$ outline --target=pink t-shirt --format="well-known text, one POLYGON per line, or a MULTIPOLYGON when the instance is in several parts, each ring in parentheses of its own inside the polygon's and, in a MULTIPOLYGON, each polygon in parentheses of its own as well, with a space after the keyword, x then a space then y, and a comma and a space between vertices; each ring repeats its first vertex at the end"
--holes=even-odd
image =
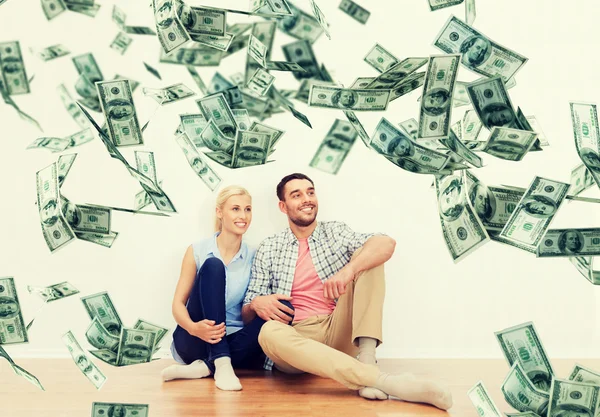
POLYGON ((334 300, 330 299, 325 299, 323 295, 323 284, 318 276, 311 257, 308 244, 308 238, 298 239, 299 245, 299 251, 291 293, 292 298, 291 302, 295 310, 294 322, 316 315, 327 315, 332 313, 336 305, 334 300))

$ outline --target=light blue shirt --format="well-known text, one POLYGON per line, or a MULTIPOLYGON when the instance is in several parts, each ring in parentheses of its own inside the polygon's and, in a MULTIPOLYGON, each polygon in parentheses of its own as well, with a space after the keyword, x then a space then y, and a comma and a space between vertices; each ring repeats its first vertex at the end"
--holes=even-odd
MULTIPOLYGON (((239 252, 231 259, 229 264, 225 265, 217 245, 216 238, 221 232, 217 232, 210 238, 204 239, 192 244, 193 253, 198 273, 206 259, 214 257, 221 260, 225 266, 226 280, 225 292, 226 316, 225 322, 227 335, 231 334, 243 328, 244 325, 241 316, 242 302, 246 293, 250 279, 251 269, 256 250, 250 248, 242 241, 239 252)), ((175 360, 179 362, 184 363, 176 352, 173 342, 171 346, 171 351, 175 360)))

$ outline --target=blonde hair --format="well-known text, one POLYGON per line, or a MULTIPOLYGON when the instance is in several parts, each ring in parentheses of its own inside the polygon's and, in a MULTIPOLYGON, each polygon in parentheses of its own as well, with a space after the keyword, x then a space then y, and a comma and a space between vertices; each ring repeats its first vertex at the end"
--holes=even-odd
MULTIPOLYGON (((243 187, 235 185, 231 185, 222 189, 219 193, 216 199, 216 208, 223 210, 224 205, 229 198, 233 196, 240 195, 244 195, 252 198, 249 192, 243 187)), ((222 227, 222 222, 217 215, 215 209, 215 232, 221 231, 222 227)))

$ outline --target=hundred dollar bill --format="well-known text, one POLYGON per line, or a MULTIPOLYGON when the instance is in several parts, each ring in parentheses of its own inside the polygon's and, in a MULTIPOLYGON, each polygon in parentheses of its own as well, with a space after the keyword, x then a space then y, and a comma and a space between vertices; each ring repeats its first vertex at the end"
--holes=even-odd
POLYGON ((45 392, 44 388, 40 382, 37 377, 27 371, 23 368, 16 364, 7 352, 3 349, 0 344, 0 356, 6 359, 11 367, 15 374, 22 377, 45 392))
MULTIPOLYGON (((142 189, 142 190, 137 193, 136 194, 134 200, 134 211, 138 211, 152 203, 152 200, 149 195, 146 191, 142 189)), ((162 181, 160 181, 158 186, 162 187, 162 181)))
POLYGON ((116 366, 124 366, 150 362, 155 344, 155 340, 156 336, 154 332, 142 330, 138 330, 127 328, 123 328, 120 335, 120 339, 118 348, 116 366))
POLYGON ((428 0, 431 11, 435 11, 441 9, 454 6, 463 3, 464 0, 428 0))
POLYGON ((472 110, 467 110, 463 116, 462 123, 462 141, 476 141, 483 127, 483 125, 476 111, 472 110))
POLYGON ((486 144, 482 151, 499 158, 512 161, 520 161, 527 154, 534 144, 537 139, 537 133, 524 130, 506 128, 494 127, 486 144))
POLYGON ((435 183, 439 215, 445 242, 455 263, 461 260, 490 240, 484 226, 476 215, 468 199, 464 174, 452 174, 436 177, 435 183))
POLYGON ((286 61, 296 63, 306 71, 300 72, 298 71, 292 73, 297 80, 312 79, 326 81, 323 76, 321 69, 317 61, 311 44, 307 41, 298 41, 283 45, 282 47, 286 61))
POLYGON ((9 42, 4 42, 0 43, 0 74, 3 80, 3 85, 9 95, 14 95, 30 93, 29 81, 24 64, 19 41, 13 41, 9 42))
POLYGON ((232 168, 237 168, 253 166, 264 164, 266 163, 269 154, 270 134, 251 131, 240 131, 238 133, 238 138, 236 139, 232 157, 232 168))
POLYGON ((570 184, 560 182, 536 176, 523 196, 502 230, 499 236, 509 241, 527 248, 531 250, 535 250, 542 240, 555 215, 567 194, 570 184))
POLYGON ((326 136, 323 140, 309 165, 314 168, 333 174, 337 174, 340 168, 347 156, 358 135, 358 133, 350 122, 336 119, 330 129, 326 136))
POLYGON ((293 107, 288 105, 287 109, 291 112, 293 116, 307 126, 312 129, 312 126, 309 120, 306 115, 305 115, 293 107))
MULTIPOLYGON (((199 113, 195 114, 180 114, 180 129, 175 133, 177 134, 181 133, 185 131, 194 144, 194 145, 199 147, 206 146, 203 141, 201 135, 208 123, 205 118, 203 114, 199 113)), ((231 140, 228 137, 227 140, 231 140)))
POLYGON ((135 108, 133 101, 130 85, 128 80, 110 81, 98 82, 96 85, 100 99, 102 110, 105 116, 109 134, 115 145, 116 146, 122 146, 139 145, 143 144, 143 139, 135 108))
MULTIPOLYGON (((69 144, 67 148, 70 148, 82 145, 91 141, 95 138, 90 128, 85 128, 85 129, 69 136, 63 138, 68 141, 69 144)), ((59 181, 60 179, 60 171, 59 173, 59 181)))
POLYGON ((452 96, 459 66, 460 55, 443 55, 441 56, 432 56, 429 61, 427 73, 425 80, 421 105, 419 123, 419 132, 418 136, 421 138, 438 138, 447 137, 450 126, 452 106, 452 96))
POLYGON ((231 109, 222 93, 219 93, 214 95, 203 98, 196 101, 206 120, 211 121, 212 119, 215 124, 226 137, 234 138, 237 128, 231 109))
POLYGON ((174 212, 176 211, 168 196, 163 192, 161 188, 157 186, 158 182, 156 172, 156 167, 153 152, 136 151, 135 155, 137 170, 151 180, 151 183, 148 185, 141 182, 142 187, 146 192, 156 207, 160 211, 167 211, 174 212))
POLYGON ((42 9, 48 21, 53 19, 65 11, 66 11, 66 6, 63 0, 41 0, 42 9))
POLYGON ((100 5, 98 4, 90 4, 78 3, 73 1, 67 0, 63 0, 68 10, 86 15, 90 17, 95 17, 99 11, 100 5))
POLYGON ((589 171, 596 184, 600 188, 600 132, 598 120, 597 108, 595 104, 580 103, 570 102, 572 125, 576 148, 580 158, 589 171))
POLYGON ((208 94, 212 94, 224 91, 230 88, 235 87, 235 85, 217 71, 214 75, 208 87, 208 94))
POLYGON ((88 341, 91 345, 98 349, 107 349, 116 352, 119 346, 119 337, 109 333, 99 320, 97 316, 92 321, 85 334, 88 341))
POLYGON ((239 130, 248 130, 251 124, 251 122, 249 116, 249 112, 245 109, 232 109, 232 113, 233 115, 239 130))
POLYGON ((175 6, 173 0, 152 0, 152 4, 157 34, 163 50, 167 54, 177 49, 190 40, 190 37, 179 19, 175 10, 175 6))
POLYGON ((221 151, 218 151, 214 152, 204 152, 205 155, 214 161, 225 167, 231 168, 232 162, 232 155, 226 153, 221 151))
POLYGON ((533 323, 531 322, 526 322, 494 333, 499 343, 503 353, 511 367, 515 362, 520 364, 524 373, 537 389, 544 392, 549 392, 551 382, 554 377, 554 372, 550 362, 533 323))
POLYGON ((116 5, 113 6, 112 15, 112 19, 114 23, 116 23, 119 28, 123 28, 125 26, 126 18, 127 17, 125 12, 120 8, 116 5))
POLYGON ((132 329, 139 330, 143 330, 150 331, 155 333, 155 342, 153 350, 157 349, 161 341, 168 332, 168 329, 148 322, 142 319, 138 319, 132 329))
POLYGON ((243 86, 245 82, 245 76, 244 74, 240 72, 238 72, 231 74, 229 77, 234 84, 239 87, 239 86, 243 86))
POLYGON ((75 240, 75 235, 69 224, 63 216, 60 204, 60 200, 59 185, 57 173, 57 164, 54 163, 36 173, 37 201, 43 235, 47 245, 52 253, 69 243, 75 240))
POLYGON ((35 140, 35 141, 28 145, 26 149, 45 149, 49 150, 53 152, 60 152, 64 150, 69 147, 70 141, 64 138, 46 137, 42 137, 35 140))
POLYGON ((521 128, 514 110, 509 96, 506 90, 504 83, 500 77, 484 79, 467 85, 467 91, 475 109, 482 123, 486 128, 491 129, 494 127, 517 128, 521 128))
POLYGON ((102 388, 107 379, 106 377, 87 356, 79 344, 71 331, 69 331, 62 336, 62 341, 67 347, 75 363, 80 370, 98 390, 102 388))
POLYGON ((130 36, 123 32, 119 32, 114 39, 110 45, 110 48, 114 49, 114 50, 122 55, 126 52, 133 40, 130 36))
POLYGON ((125 33, 129 34, 138 35, 149 35, 156 36, 156 32, 153 31, 150 27, 140 26, 125 26, 123 29, 125 33))
POLYGON ((399 127, 411 138, 414 140, 418 140, 418 122, 413 118, 411 118, 399 123, 399 127))
POLYGON ((316 3, 315 0, 310 0, 310 2, 311 8, 316 19, 328 38, 331 39, 331 37, 329 31, 329 24, 326 19, 323 13, 316 3))
POLYGON ((265 69, 267 65, 266 59, 267 53, 267 47, 259 40, 254 36, 251 35, 248 42, 248 55, 251 57, 265 69))
POLYGON ((527 120, 532 131, 534 131, 538 133, 538 140, 540 141, 540 145, 543 146, 549 146, 549 143, 547 138, 542 129, 540 124, 535 116, 526 116, 526 120, 527 120))
POLYGON ((571 178, 570 182, 571 186, 571 194, 576 196, 591 187, 595 184, 594 180, 590 172, 584 164, 580 164, 571 171, 571 178))
POLYGON ((445 167, 449 159, 447 155, 429 149, 413 141, 386 119, 382 118, 370 139, 369 146, 381 154, 396 158, 401 158, 402 162, 396 163, 402 168, 415 172, 421 172, 421 170, 438 171, 445 167))
POLYGON ((339 9, 345 12, 345 13, 359 22, 365 25, 371 13, 351 0, 342 0, 339 6, 339 9))
MULTIPOLYGON (((253 24, 251 33, 248 42, 248 49, 245 73, 245 80, 244 84, 247 84, 249 80, 255 72, 257 68, 259 68, 263 62, 256 61, 256 57, 252 56, 250 51, 251 47, 250 48, 251 43, 255 46, 261 47, 256 41, 266 48, 264 59, 265 61, 263 67, 266 67, 266 61, 270 59, 275 33, 277 22, 273 21, 267 21, 265 22, 257 22, 253 24), (253 38, 257 40, 253 42, 253 38)), ((258 58, 262 60, 262 55, 258 58)), ((254 51, 251 53, 258 52, 259 51, 254 51)), ((298 73, 294 73, 295 76, 298 73)))
POLYGON ((540 416, 545 416, 547 411, 550 395, 546 392, 541 391, 537 389, 526 375, 524 370, 518 362, 514 362, 509 373, 501 385, 501 389, 507 402, 514 408, 522 412, 531 411, 540 416))
POLYGON ((401 61, 394 56, 382 46, 380 44, 376 43, 373 47, 367 54, 364 58, 364 62, 365 61, 379 72, 382 73, 387 70, 396 65, 396 64, 401 61))
POLYGON ((64 106, 68 112, 75 121, 82 129, 89 127, 88 121, 74 101, 68 92, 64 84, 60 84, 57 89, 62 102, 64 106))
POLYGON ((222 36, 210 35, 190 35, 191 40, 205 46, 216 49, 223 52, 227 52, 234 38, 232 34, 226 33, 222 36))
POLYGON ((404 78, 397 84, 391 89, 390 102, 409 93, 424 85, 426 74, 425 72, 416 72, 404 78))
POLYGON ((187 6, 182 2, 180 7, 177 7, 177 14, 186 31, 191 38, 194 35, 203 35, 224 36, 225 34, 226 22, 226 12, 223 10, 203 7, 187 6))
POLYGON ((177 136, 176 140, 193 170, 213 192, 221 182, 221 178, 209 167, 207 163, 200 154, 186 133, 184 132, 177 136))
POLYGON ((505 413, 506 417, 540 417, 539 415, 533 412, 529 411, 528 412, 510 413, 505 413))
POLYGON ((596 385, 600 385, 600 373, 597 372, 587 367, 577 364, 576 364, 568 378, 568 380, 577 382, 581 382, 596 385))
POLYGON ((471 70, 488 77, 500 76, 505 82, 512 78, 523 65, 527 62, 527 58, 496 43, 454 16, 451 16, 446 23, 436 38, 433 45, 448 54, 462 54, 462 64, 471 70))
MULTIPOLYGON (((366 88, 376 77, 359 77, 347 88, 356 89, 366 88)), ((305 80, 305 82, 309 82, 311 80, 305 80)))
POLYGON ((311 88, 308 101, 308 106, 358 111, 382 111, 387 109, 390 94, 390 90, 354 89, 347 89, 331 86, 313 85, 311 88))
POLYGON ((73 164, 77 156, 77 152, 73 154, 68 154, 60 156, 57 162, 57 176, 60 189, 73 164))
POLYGON ((104 79, 100 69, 94 57, 91 53, 86 53, 73 57, 72 60, 77 70, 80 75, 84 75, 93 84, 104 79))
POLYGON ((266 67, 268 70, 275 71, 301 72, 308 72, 296 62, 278 61, 270 61, 266 63, 266 67))
POLYGON ((36 294, 45 302, 50 302, 62 299, 79 293, 80 291, 67 281, 63 282, 46 287, 37 287, 28 285, 27 288, 30 294, 36 294))
POLYGON ((459 139, 454 132, 455 131, 450 130, 448 138, 440 139, 440 142, 461 158, 465 160, 475 167, 480 168, 483 166, 482 159, 477 155, 466 147, 459 139))
POLYGON ((167 63, 190 66, 217 66, 219 65, 223 55, 222 51, 206 46, 195 46, 186 48, 180 47, 168 55, 161 47, 159 61, 162 63, 167 63))
POLYGON ((83 240, 92 243, 109 248, 112 246, 119 233, 111 230, 110 234, 103 234, 88 232, 75 232, 77 239, 83 240))
POLYGON ((266 71, 259 67, 250 79, 246 87, 259 95, 264 96, 272 85, 275 79, 275 77, 271 75, 266 71))
POLYGON ((144 65, 147 71, 153 75, 157 78, 161 80, 162 80, 162 78, 158 70, 145 62, 142 62, 144 65))
POLYGON ((586 279, 595 285, 600 285, 600 271, 595 271, 593 265, 595 257, 568 257, 569 260, 586 279))
POLYGON ((269 144, 270 154, 273 150, 275 145, 283 135, 286 132, 258 122, 253 122, 248 130, 262 133, 266 133, 270 135, 270 142, 269 144))
POLYGON ((197 146, 206 147, 214 151, 222 151, 231 155, 235 142, 235 138, 230 138, 224 135, 212 119, 211 119, 199 135, 200 141, 200 144, 197 146))
POLYGON ((550 401, 548 409, 547 417, 561 417, 566 415, 579 416, 596 416, 600 411, 600 386, 559 379, 553 379, 550 390, 550 401))
POLYGON ((41 50, 36 53, 37 56, 44 61, 48 61, 57 58, 70 54, 70 50, 62 44, 57 44, 45 48, 41 50))
POLYGON ((501 231, 524 194, 524 190, 520 191, 508 188, 492 186, 488 186, 483 183, 470 171, 466 171, 466 182, 468 190, 468 195, 475 212, 488 232, 493 231, 501 231))
POLYGON ((61 211, 65 219, 69 224, 74 232, 88 232, 105 234, 109 234, 111 230, 111 211, 110 209, 73 203, 61 195, 61 211))
POLYGON ((122 322, 116 310, 108 293, 106 292, 101 292, 89 296, 81 297, 81 299, 88 314, 92 320, 97 317, 100 322, 111 335, 115 336, 119 336, 123 327, 122 322))
POLYGON ((102 417, 113 416, 117 417, 122 416, 149 417, 149 405, 145 404, 136 404, 114 403, 110 403, 94 402, 92 406, 92 417, 102 417))
POLYGON ((371 89, 390 89, 404 81, 412 74, 428 62, 428 58, 414 57, 410 57, 399 62, 376 77, 366 88, 371 89))
POLYGON ((537 257, 563 257, 586 256, 596 256, 600 255, 600 228, 585 228, 583 229, 552 229, 548 230, 544 237, 543 241, 537 248, 536 253, 537 257))
POLYGON ((13 277, 0 277, 0 345, 5 344, 25 343, 29 341, 26 327, 24 322, 20 304, 13 277))
POLYGON ((465 7, 465 20, 467 25, 471 26, 473 23, 476 17, 476 7, 475 0, 466 0, 465 7))
MULTIPOLYGON (((246 108, 248 104, 244 102, 244 97, 241 88, 237 86, 233 86, 233 87, 222 90, 217 93, 209 94, 203 97, 203 99, 207 99, 209 97, 213 97, 218 94, 222 94, 230 108, 246 108)), ((246 92, 253 93, 249 90, 245 89, 246 92)), ((199 100, 195 101, 198 103, 199 100)))
POLYGON ((476 409, 480 417, 503 417, 503 415, 491 398, 489 394, 482 381, 478 381, 467 393, 468 397, 476 409))
POLYGON ((146 88, 145 86, 143 89, 143 94, 152 98, 159 104, 163 105, 175 102, 195 95, 197 94, 182 83, 176 84, 159 89, 146 88))
POLYGON ((107 349, 100 349, 98 350, 89 350, 89 354, 90 353, 97 358, 108 364, 113 366, 117 366, 116 364, 117 354, 107 349))
POLYGON ((292 2, 288 1, 289 8, 293 15, 289 17, 284 17, 278 20, 277 24, 280 30, 296 39, 309 41, 311 44, 315 42, 323 32, 322 28, 314 17, 296 7, 292 2))

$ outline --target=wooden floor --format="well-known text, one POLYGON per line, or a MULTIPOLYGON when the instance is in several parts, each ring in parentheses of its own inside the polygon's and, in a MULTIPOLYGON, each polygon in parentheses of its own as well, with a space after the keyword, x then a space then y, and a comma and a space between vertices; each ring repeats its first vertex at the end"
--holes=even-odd
MULTIPOLYGON (((346 416, 393 417, 438 416, 477 417, 477 413, 466 396, 467 389, 482 379, 502 412, 514 412, 505 402, 499 387, 510 369, 504 360, 428 359, 380 360, 380 369, 389 372, 411 372, 418 376, 433 378, 448 385, 454 395, 454 406, 447 413, 431 406, 409 403, 397 400, 377 401, 366 400, 336 382, 310 375, 295 376, 257 371, 237 371, 244 388, 238 392, 223 392, 216 388, 212 378, 197 380, 180 380, 163 383, 159 377, 160 371, 175 361, 164 359, 147 364, 116 368, 100 363, 100 367, 108 378, 103 388, 98 392, 70 359, 17 359, 16 363, 36 375, 45 387, 46 392, 41 391, 13 373, 6 361, 0 361, 0 416, 5 417, 86 417, 91 415, 91 406, 94 401, 150 404, 150 417, 248 416, 257 417, 265 416, 316 417, 346 416)), ((552 360, 558 378, 566 378, 575 362, 600 370, 600 360, 552 360)))

